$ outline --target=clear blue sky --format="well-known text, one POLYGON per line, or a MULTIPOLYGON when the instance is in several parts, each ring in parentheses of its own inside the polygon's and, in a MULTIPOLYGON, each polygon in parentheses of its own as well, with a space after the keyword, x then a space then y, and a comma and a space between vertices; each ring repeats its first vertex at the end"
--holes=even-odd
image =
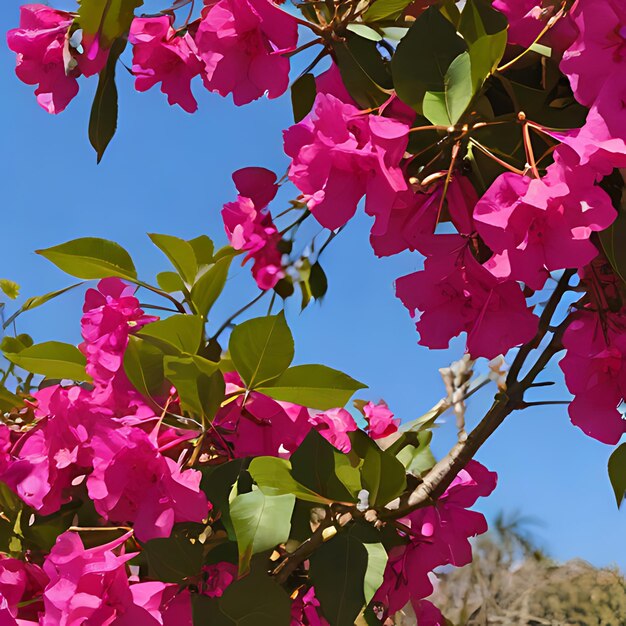
MULTIPOLYGON (((0 274, 21 283, 24 297, 49 292, 72 281, 32 251, 85 235, 114 239, 130 250, 143 277, 150 279, 167 264, 147 240, 145 232, 163 232, 189 238, 206 232, 222 244, 225 239, 219 213, 222 204, 235 196, 229 174, 244 165, 262 165, 283 173, 288 163, 281 150, 281 131, 291 120, 289 98, 258 102, 237 110, 230 101, 196 88, 200 109, 194 116, 169 106, 158 89, 142 95, 133 90, 129 74, 119 71, 121 113, 118 133, 99 167, 87 139, 89 108, 96 81, 81 82, 81 92, 65 113, 53 118, 37 106, 31 87, 21 84, 14 75, 14 57, 3 42, 0 52, 0 138, 3 261, 0 274)), ((294 306, 287 313, 296 336, 297 362, 321 362, 340 369, 369 384, 368 398, 384 398, 403 421, 420 416, 444 395, 437 369, 462 356, 462 342, 456 342, 450 351, 430 351, 418 346, 413 323, 393 293, 393 279, 421 267, 419 256, 404 255, 383 261, 375 259, 367 240, 369 220, 361 215, 325 253, 323 260, 331 284, 325 301, 300 314, 294 306)), ((591 440, 570 424, 564 406, 532 409, 512 415, 480 453, 479 460, 499 474, 499 485, 493 496, 478 505, 488 516, 517 509, 546 523, 537 533, 550 553, 561 560, 580 556, 598 565, 616 563, 626 570, 625 517, 616 508, 605 468, 611 448, 591 440)), ((75 293, 19 319, 19 331, 32 333, 37 340, 78 341, 81 294, 75 293)), ((214 319, 217 325, 255 291, 246 267, 232 278, 214 319)), ((443 455, 454 440, 454 419, 450 416, 435 435, 435 454, 443 455)), ((0 2, 0 32, 18 25, 18 0, 0 2)), ((468 422, 475 424, 490 402, 489 392, 469 401, 468 422)), ((553 367, 542 378, 560 381, 558 386, 545 394, 553 398, 566 399, 559 368, 553 367)))

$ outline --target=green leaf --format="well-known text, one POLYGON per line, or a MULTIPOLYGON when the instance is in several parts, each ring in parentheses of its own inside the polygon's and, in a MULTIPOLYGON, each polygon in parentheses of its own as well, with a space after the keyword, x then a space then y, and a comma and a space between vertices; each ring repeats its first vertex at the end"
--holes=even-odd
POLYGON ((325 273, 318 261, 311 266, 309 281, 309 285, 312 297, 318 300, 322 298, 326 295, 328 288, 328 281, 325 273))
POLYGON ((612 267, 622 280, 626 282, 626 245, 623 244, 626 240, 626 211, 620 209, 616 219, 609 228, 599 233, 600 240, 604 251, 608 260, 612 267))
POLYGON ((8 412, 15 408, 20 408, 24 406, 24 400, 18 396, 7 389, 4 385, 0 385, 0 412, 8 412))
POLYGON ((222 292, 226 283, 232 259, 232 255, 221 259, 209 268, 198 278, 191 291, 191 300, 198 314, 202 316, 206 319, 212 307, 222 292))
POLYGON ((250 560, 253 555, 271 548, 289 539, 290 521, 295 503, 295 496, 287 494, 267 496, 259 489, 253 489, 253 491, 236 496, 230 504, 230 515, 237 539, 239 551, 239 571, 241 576, 250 570, 250 560))
POLYGON ((418 18, 398 45, 391 62, 391 67, 395 89, 399 97, 420 114, 426 92, 445 92, 445 76, 452 62, 467 49, 465 42, 458 35, 455 28, 439 11, 436 7, 431 7, 418 18))
POLYGON ((397 17, 411 4, 412 0, 377 0, 371 4, 363 16, 363 20, 366 22, 374 22, 387 19, 388 18, 392 20, 397 17))
POLYGON ((294 120, 297 124, 312 110, 314 101, 316 96, 316 87, 315 78, 311 73, 306 73, 299 77, 291 86, 291 97, 294 120))
POLYGON ((190 243, 182 239, 171 235, 152 233, 148 235, 153 243, 165 254, 187 284, 192 285, 198 271, 196 256, 194 249, 190 243))
POLYGON ((301 365, 289 368, 278 378, 274 380, 267 386, 262 386, 259 390, 275 399, 323 410, 344 406, 357 389, 362 389, 367 386, 355 380, 343 373, 322 365, 301 365))
POLYGON ((116 132, 118 119, 118 93, 115 78, 117 61, 125 49, 127 42, 126 37, 118 37, 112 44, 105 66, 99 76, 98 86, 95 94, 90 116, 88 131, 90 142, 97 154, 97 163, 100 163, 105 151, 116 132))
POLYGON ((120 277, 133 281, 137 281, 137 273, 130 255, 118 243, 98 238, 80 238, 36 252, 53 263, 63 271, 78 278, 90 280, 111 277, 120 277))
POLYGON ((188 578, 199 575, 203 564, 203 546, 197 538, 186 533, 184 528, 176 528, 170 537, 153 539, 144 544, 142 548, 148 563, 148 575, 152 579, 170 583, 181 583, 188 578))
POLYGON ((5 321, 2 327, 6 328, 22 313, 40 306, 57 297, 83 284, 83 282, 80 282, 73 285, 49 293, 41 296, 30 297, 24 302, 21 308, 5 321))
POLYGON ((153 397, 161 391, 164 380, 164 373, 163 364, 164 354, 158 347, 136 336, 131 335, 124 356, 124 370, 132 385, 147 398, 153 397))
POLYGON ((608 471, 611 484, 613 488, 618 507, 620 507, 623 500, 626 494, 626 442, 617 448, 611 455, 608 462, 608 471))
POLYGON ((346 37, 333 42, 333 50, 344 83, 349 93, 361 107, 366 108, 379 106, 389 99, 390 92, 387 90, 391 85, 390 77, 387 68, 387 64, 381 56, 374 42, 349 32, 346 37))
POLYGON ((402 463, 408 473, 419 476, 431 469, 435 464, 435 459, 430 447, 430 442, 432 438, 432 431, 425 431, 421 433, 410 432, 404 433, 400 439, 386 450, 390 453, 395 454, 396 458, 402 463), (397 448, 397 452, 393 451, 397 448))
POLYGON ((406 490, 406 472, 404 466, 394 455, 382 450, 375 442, 362 431, 358 430, 349 434, 352 445, 352 452, 363 460, 360 469, 362 485, 369 493, 369 501, 372 506, 384 505, 393 500, 406 490))
POLYGON ((323 614, 331 626, 354 626, 354 622, 366 604, 365 591, 365 578, 368 567, 368 552, 363 543, 348 531, 339 532, 331 541, 324 542, 310 557, 310 575, 315 588, 316 596, 320 603, 323 614))
POLYGON ((357 495, 361 488, 361 481, 359 469, 351 464, 350 458, 336 449, 321 435, 313 428, 295 452, 291 456, 290 460, 292 468, 291 473, 296 481, 316 493, 335 502, 342 502, 348 504, 356 502, 357 495))
POLYGON ((283 312, 276 315, 251 319, 236 326, 230 335, 229 348, 230 356, 238 372, 251 390, 267 382, 280 376, 290 365, 294 356, 294 341, 283 312))
POLYGON ((198 266, 209 265, 214 262, 213 253, 214 255, 214 243, 207 235, 201 235, 193 239, 189 240, 189 243, 193 248, 198 266))
POLYGON ((364 578, 364 588, 365 604, 369 604, 374 595, 381 586, 383 582, 384 574, 388 559, 388 555, 382 543, 363 543, 368 555, 367 569, 364 578))
POLYGON ((6 279, 0 279, 0 290, 7 296, 11 299, 16 299, 19 294, 20 288, 18 284, 10 280, 6 279))
POLYGON ((383 39, 382 35, 372 28, 365 24, 357 23, 351 23, 346 27, 348 31, 352 32, 359 36, 374 42, 378 42, 383 39))
POLYGON ((203 318, 197 315, 175 314, 167 318, 144 326, 137 336, 151 341, 162 348, 165 352, 170 352, 172 347, 178 353, 196 354, 199 348, 202 338, 204 323, 203 318))
POLYGON ((193 354, 187 357, 167 356, 163 360, 165 377, 175 386, 179 394, 183 409, 199 416, 205 415, 210 418, 214 416, 224 398, 224 377, 218 369, 218 364, 193 354))
POLYGON ((83 29, 84 37, 89 39, 97 35, 101 48, 108 48, 119 37, 125 34, 129 29, 134 16, 134 10, 143 4, 143 0, 98 0, 79 0, 79 5, 77 21, 79 27, 83 29))
POLYGON ((471 102, 474 94, 471 79, 470 55, 466 52, 462 52, 451 64, 444 78, 444 92, 426 92, 423 103, 423 113, 434 125, 453 125, 457 123, 464 113, 471 102))
POLYGON ((286 459, 275 457, 256 457, 251 461, 248 471, 261 490, 267 495, 276 495, 291 494, 304 501, 319 503, 329 503, 333 501, 314 492, 297 482, 293 477, 291 473, 291 463, 286 459))
POLYGON ((17 353, 5 352, 5 357, 14 364, 30 372, 43 375, 49 378, 60 379, 66 379, 82 381, 88 381, 92 379, 85 373, 86 359, 77 347, 69 344, 54 341, 50 341, 28 347, 17 353))
POLYGON ((160 288, 168 293, 184 292, 185 286, 183 280, 178 273, 168 271, 157 274, 157 282, 160 288))
POLYGON ((487 77, 496 69, 504 54, 507 42, 507 19, 503 14, 492 7, 490 0, 468 0, 464 6, 459 24, 459 31, 469 46, 469 53, 471 60, 471 78, 474 91, 478 91, 487 77))

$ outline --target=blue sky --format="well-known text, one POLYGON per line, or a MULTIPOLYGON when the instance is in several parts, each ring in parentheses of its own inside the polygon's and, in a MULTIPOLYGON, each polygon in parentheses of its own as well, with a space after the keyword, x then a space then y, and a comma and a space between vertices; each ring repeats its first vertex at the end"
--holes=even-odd
MULTIPOLYGON (((200 110, 192 116, 169 106, 158 89, 141 95, 133 90, 129 74, 119 71, 120 117, 118 133, 98 167, 86 134, 95 80, 81 82, 81 92, 65 113, 52 118, 36 105, 32 87, 21 84, 14 75, 14 55, 3 45, 0 49, 0 145, 3 257, 0 275, 21 283, 23 296, 38 295, 64 286, 72 280, 33 252, 82 235, 114 239, 130 251, 143 278, 150 279, 168 266, 144 233, 161 232, 188 238, 206 233, 222 244, 225 240, 219 212, 223 203, 235 197, 230 172, 248 165, 266 166, 282 174, 288 164, 281 148, 281 130, 292 121, 288 95, 277 101, 264 100, 241 108, 196 86, 200 110)), ((296 338, 296 359, 298 363, 319 362, 336 367, 369 384, 370 389, 361 395, 375 400, 384 397, 394 412, 405 421, 416 418, 436 403, 444 393, 437 369, 462 356, 463 342, 455 341, 450 351, 430 351, 418 345, 413 323, 393 292, 393 279, 421 267, 418 255, 403 255, 382 261, 375 258, 368 244, 369 219, 361 214, 326 251, 322 260, 331 284, 326 299, 300 314, 298 307, 288 307, 288 318, 296 338)), ((492 496, 477 506, 488 515, 519 510, 544 522, 536 536, 555 558, 582 557, 598 565, 616 563, 626 570, 625 514, 617 512, 605 467, 612 449, 587 437, 569 423, 565 406, 533 408, 511 416, 482 450, 477 459, 499 474, 499 486, 492 496)), ((30 332, 38 340, 79 341, 81 293, 75 292, 19 319, 19 332, 30 332)), ((214 328, 256 292, 247 268, 235 272, 215 313, 214 328)), ((454 441, 454 418, 450 416, 435 435, 434 451, 442 456, 454 441)), ((19 1, 5 0, 0 5, 0 31, 17 26, 19 1)), ((467 423, 476 424, 490 403, 491 390, 470 400, 467 423)), ((552 365, 541 379, 559 381, 543 397, 567 399, 559 369, 552 365)), ((266 305, 256 310, 264 315, 266 305)))

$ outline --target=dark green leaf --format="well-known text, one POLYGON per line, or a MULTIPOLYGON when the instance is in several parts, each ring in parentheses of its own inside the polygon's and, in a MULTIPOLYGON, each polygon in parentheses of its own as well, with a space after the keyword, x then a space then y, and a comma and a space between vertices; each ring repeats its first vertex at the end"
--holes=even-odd
POLYGON ((262 491, 268 495, 273 495, 292 494, 301 500, 319 503, 330 503, 332 501, 314 492, 297 482, 293 477, 291 473, 291 463, 286 459, 275 457, 257 457, 252 460, 248 469, 249 473, 262 491))
POLYGON ((363 20, 366 22, 374 22, 387 19, 394 19, 400 15, 404 9, 408 7, 412 0, 377 0, 371 4, 363 16, 363 20))
POLYGON ((232 259, 232 255, 221 259, 205 271, 198 279, 191 291, 191 299, 198 314, 203 316, 206 319, 210 310, 224 289, 232 259))
POLYGON ((425 93, 429 92, 445 92, 445 76, 453 60, 466 51, 466 44, 456 32, 455 28, 439 11, 436 7, 431 7, 416 20, 399 44, 391 62, 391 67, 395 89, 399 97, 421 114, 425 93))
POLYGON ((237 371, 251 390, 280 376, 291 364, 294 354, 294 344, 292 334, 285 320, 284 311, 277 315, 251 319, 236 326, 232 332, 229 343, 229 353, 237 371))
POLYGON ((124 357, 124 371, 135 388, 148 398, 158 394, 162 388, 164 380, 163 362, 164 354, 159 348, 140 338, 131 335, 124 357))
POLYGON ((406 488, 406 471, 401 462, 393 455, 383 450, 369 437, 363 431, 357 430, 349 434, 352 444, 352 452, 363 460, 360 469, 363 488, 369 492, 369 501, 372 506, 378 506, 387 504, 401 494, 406 488))
POLYGON ((4 385, 0 385, 0 412, 8 412, 15 408, 22 408, 24 404, 24 400, 4 387, 4 385))
POLYGON ((191 354, 196 354, 201 344, 204 325, 204 320, 198 315, 175 314, 167 318, 144 326, 137 336, 150 340, 160 346, 165 350, 169 347, 176 351, 191 354))
POLYGON ((299 77, 291 86, 291 96, 294 120, 298 124, 312 109, 316 94, 316 87, 315 78, 311 73, 306 73, 299 77))
POLYGON ((617 218, 609 228, 599 233, 600 240, 604 251, 609 262, 617 274, 621 277, 622 281, 626 281, 626 211, 619 209, 617 218))
POLYGON ((289 368, 278 378, 274 380, 267 386, 262 386, 259 390, 275 399, 294 403, 322 410, 344 406, 357 389, 365 388, 366 386, 343 373, 322 365, 301 365, 289 368))
POLYGON ((60 379, 66 379, 82 381, 88 381, 92 379, 85 373, 86 361, 85 357, 77 347, 69 344, 53 341, 34 345, 22 350, 17 353, 5 352, 5 357, 14 364, 30 372, 43 375, 49 378, 60 379))
POLYGON ((379 53, 375 43, 353 33, 348 33, 345 39, 333 42, 333 49, 344 84, 351 95, 362 108, 376 107, 384 103, 389 98, 390 92, 386 90, 390 85, 390 78, 386 63, 379 53))
POLYGON ((118 93, 115 80, 116 66, 118 59, 125 49, 127 42, 126 37, 118 37, 112 44, 104 69, 100 72, 98 86, 95 94, 90 116, 88 132, 90 141, 97 154, 97 162, 100 162, 107 147, 117 130, 118 114, 118 93))
POLYGON ((295 503, 295 496, 287 494, 266 496, 260 489, 254 489, 251 492, 237 495, 230 504, 230 511, 231 519, 236 536, 239 550, 239 571, 241 576, 249 571, 251 557, 255 554, 262 552, 286 541, 289 537, 290 521, 295 503))
POLYGON ((110 277, 122 277, 136 282, 137 276, 136 269, 130 256, 119 244, 107 240, 95 238, 80 238, 46 249, 37 251, 37 253, 45 257, 66 273, 82 279, 98 279, 110 277))
POLYGON ((153 233, 148 235, 153 243, 165 254, 187 284, 191 285, 195 279, 198 269, 196 257, 193 247, 189 242, 171 235, 153 233))
POLYGON ((312 297, 316 299, 321 299, 326 295, 328 288, 328 283, 326 275, 321 265, 317 262, 311 266, 309 280, 309 284, 312 297))
POLYGON ((153 539, 142 545, 143 551, 147 558, 150 578, 169 583, 182 583, 185 579, 199 575, 203 564, 203 546, 197 538, 186 532, 184 528, 176 528, 170 537, 153 539))
POLYGON ((79 27, 83 29, 84 38, 88 40, 97 37, 101 48, 107 48, 119 37, 123 35, 129 30, 134 14, 134 10, 143 4, 143 0, 98 0, 79 0, 79 5, 77 21, 79 27))
POLYGON ((626 443, 619 446, 611 455, 608 462, 608 470, 609 476, 615 495, 618 507, 620 507, 623 500, 626 494, 626 443))
POLYGON ((361 486, 361 481, 358 467, 353 467, 348 456, 338 451, 321 435, 313 428, 289 460, 292 466, 291 474, 296 481, 314 492, 336 502, 354 503, 361 486))
POLYGON ((310 575, 324 616, 332 626, 354 626, 354 622, 366 604, 364 581, 368 566, 368 551, 361 542, 348 531, 339 533, 329 541, 322 544, 313 554, 310 559, 310 575))

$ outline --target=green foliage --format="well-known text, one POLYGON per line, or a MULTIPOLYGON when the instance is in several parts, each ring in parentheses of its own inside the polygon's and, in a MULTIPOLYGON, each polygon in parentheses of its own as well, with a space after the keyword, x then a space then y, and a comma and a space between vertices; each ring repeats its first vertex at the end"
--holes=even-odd
POLYGON ((163 352, 157 347, 135 336, 130 336, 128 345, 124 355, 124 370, 131 384, 147 398, 157 395, 162 389, 164 378, 163 352))
POLYGON ((338 371, 322 365, 301 365, 289 368, 277 378, 270 382, 268 386, 263 385, 258 389, 263 393, 278 400, 300 404, 304 406, 325 410, 345 405, 354 392, 365 387, 365 385, 338 371))
POLYGON ((92 106, 89 123, 88 133, 90 141, 97 154, 97 162, 100 162, 108 145, 114 136, 117 129, 118 113, 118 93, 115 78, 117 61, 126 48, 127 38, 119 37, 113 41, 104 69, 100 72, 98 85, 92 106))
POLYGON ((299 122, 311 111, 316 95, 316 90, 315 77, 309 73, 305 73, 298 78, 291 86, 291 96, 294 121, 299 122))
POLYGON ((241 576, 249 571, 252 556, 272 548, 279 544, 284 542, 289 538, 290 522, 295 503, 295 496, 290 494, 274 495, 267 495, 257 487, 250 492, 236 495, 230 503, 230 512, 231 520, 235 533, 239 550, 239 571, 241 576))
POLYGON ((184 354, 196 354, 202 340, 204 321, 200 316, 181 314, 175 314, 167 318, 146 325, 137 335, 162 349, 165 353, 184 354))
POLYGON ((20 288, 18 284, 8 279, 0 279, 0 290, 7 296, 11 299, 16 299, 19 294, 20 288))
POLYGON ((197 279, 191 290, 191 301, 197 313, 206 319, 212 307, 224 289, 233 256, 228 256, 219 260, 203 271, 197 279))
POLYGON ((50 248, 36 251, 41 255, 53 263, 63 271, 73 276, 83 279, 98 279, 110 277, 119 277, 133 281, 137 281, 137 273, 133 262, 129 254, 120 246, 114 242, 102 239, 89 237, 76 239, 50 248))
POLYGON ((26 347, 13 352, 17 345, 6 338, 2 344, 4 356, 11 362, 29 372, 40 374, 52 379, 67 379, 81 381, 89 381, 92 379, 85 373, 86 360, 83 354, 74 345, 52 341, 26 347))
POLYGON ((626 494, 626 444, 621 444, 611 455, 608 462, 608 470, 609 476, 615 495, 618 507, 620 506, 626 494))
POLYGON ((102 48, 110 48, 115 40, 123 35, 129 30, 134 14, 135 9, 143 5, 143 0, 108 0, 104 2, 100 0, 79 0, 78 15, 76 21, 79 27, 83 29, 84 39, 97 36, 102 48))

